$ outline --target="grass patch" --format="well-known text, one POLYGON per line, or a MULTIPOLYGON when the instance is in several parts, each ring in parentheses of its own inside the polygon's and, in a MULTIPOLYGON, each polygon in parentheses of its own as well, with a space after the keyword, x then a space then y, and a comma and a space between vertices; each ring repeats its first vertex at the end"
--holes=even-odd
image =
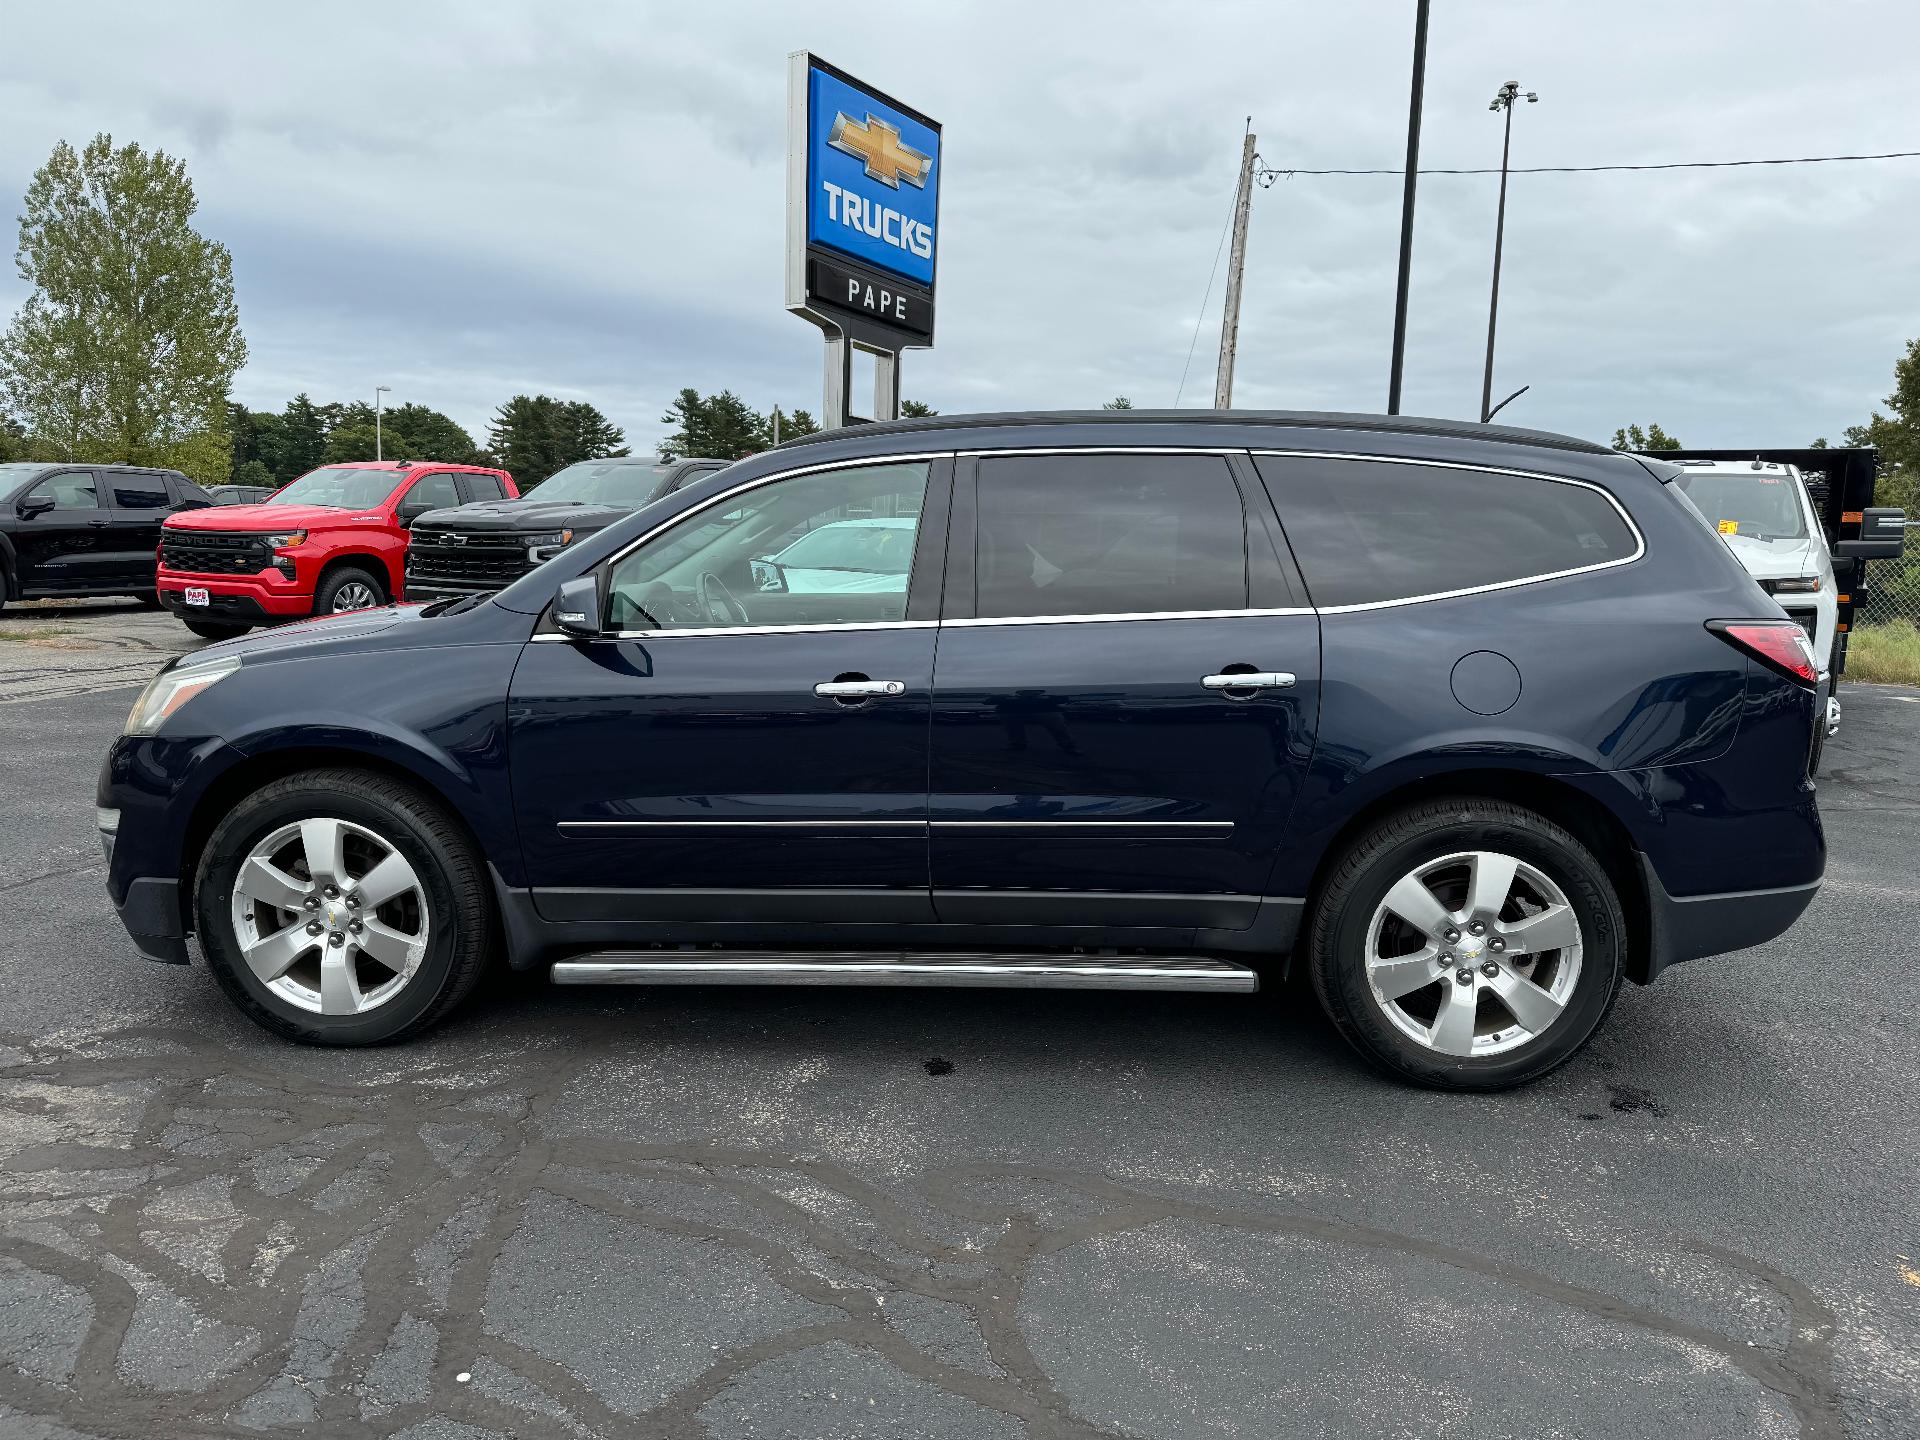
POLYGON ((1888 683, 1920 686, 1920 626, 1909 620, 1896 621, 1852 630, 1848 650, 1845 679, 1874 683, 1888 683))
POLYGON ((71 627, 38 627, 31 630, 0 628, 0 641, 28 642, 49 636, 65 635, 75 633, 71 627))

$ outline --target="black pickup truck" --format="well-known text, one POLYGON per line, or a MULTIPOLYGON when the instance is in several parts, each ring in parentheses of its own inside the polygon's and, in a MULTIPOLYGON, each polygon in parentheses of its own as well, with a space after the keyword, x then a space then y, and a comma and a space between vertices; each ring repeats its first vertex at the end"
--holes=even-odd
POLYGON ((405 600, 416 602, 453 598, 499 590, 574 543, 647 504, 731 462, 708 458, 615 457, 578 462, 561 470, 518 499, 479 502, 428 512, 412 523, 405 565, 405 600))

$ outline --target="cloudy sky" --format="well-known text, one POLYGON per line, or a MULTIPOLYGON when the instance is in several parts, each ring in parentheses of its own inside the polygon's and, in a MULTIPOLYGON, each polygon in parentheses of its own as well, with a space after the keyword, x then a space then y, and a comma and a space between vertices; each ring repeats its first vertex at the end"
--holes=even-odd
MULTIPOLYGON (((201 198, 200 228, 231 247, 250 359, 235 388, 248 405, 277 409, 290 394, 370 399, 374 384, 449 412, 480 436, 495 404, 522 390, 592 400, 644 447, 677 387, 732 388, 756 406, 819 407, 818 333, 783 311, 785 55, 807 47, 945 123, 938 348, 905 358, 905 393, 948 411, 1091 406, 1122 393, 1139 405, 1210 404, 1221 285, 1200 309, 1228 209, 1245 116, 1273 166, 1397 166, 1403 148, 1413 0, 1013 4, 479 3, 99 5, 11 4, 0 41, 0 198, 6 215, 54 143, 106 131, 184 156, 201 198)), ((1510 196, 1496 395, 1531 384, 1502 419, 1602 438, 1628 420, 1657 420, 1691 444, 1801 443, 1859 420, 1886 392, 1899 348, 1920 331, 1920 159, 1869 164, 1515 178, 1510 196)), ((1423 164, 1497 165, 1501 127, 1486 103, 1509 77, 1541 95, 1516 115, 1515 165, 1616 163, 1920 149, 1920 7, 1906 0, 1437 1, 1430 43, 1423 164)), ((1255 193, 1236 402, 1247 407, 1383 409, 1398 229, 1398 177, 1293 177, 1255 193)), ((1420 189, 1405 409, 1467 417, 1479 401, 1496 179, 1430 175, 1420 189)), ((0 274, 0 317, 25 294, 12 272, 0 274)))

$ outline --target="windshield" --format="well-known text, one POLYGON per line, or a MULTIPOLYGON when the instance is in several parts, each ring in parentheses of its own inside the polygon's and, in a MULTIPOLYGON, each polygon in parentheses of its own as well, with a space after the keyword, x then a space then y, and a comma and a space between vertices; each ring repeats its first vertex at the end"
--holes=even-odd
POLYGON ((1709 471, 1685 471, 1673 481, 1720 534, 1769 539, 1802 539, 1808 535, 1799 484, 1793 476, 1783 473, 1709 471))
POLYGON ((781 565, 792 568, 823 569, 894 575, 906 575, 910 568, 915 531, 913 521, 904 521, 895 526, 858 523, 831 523, 795 541, 775 557, 781 565))
POLYGON ((388 498, 404 477, 405 471, 344 466, 330 466, 313 471, 282 488, 274 498, 275 504, 299 504, 349 509, 364 509, 378 506, 388 498))
POLYGON ((646 502, 669 474, 670 467, 603 460, 579 462, 564 468, 528 492, 531 497, 544 501, 552 501, 639 506, 646 502))

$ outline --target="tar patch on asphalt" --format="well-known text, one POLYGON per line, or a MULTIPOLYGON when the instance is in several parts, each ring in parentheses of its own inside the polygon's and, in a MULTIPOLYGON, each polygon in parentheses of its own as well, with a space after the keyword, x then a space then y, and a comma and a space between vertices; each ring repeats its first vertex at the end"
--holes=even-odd
POLYGON ((928 1075, 936 1077, 943 1076, 953 1073, 955 1067, 952 1062, 944 1058, 935 1056, 923 1062, 923 1067, 928 1075))
POLYGON ((1663 1118, 1669 1113, 1650 1092, 1633 1086, 1611 1084, 1607 1087, 1610 1095, 1609 1105, 1613 1111, 1626 1114, 1647 1113, 1657 1118, 1663 1118))

